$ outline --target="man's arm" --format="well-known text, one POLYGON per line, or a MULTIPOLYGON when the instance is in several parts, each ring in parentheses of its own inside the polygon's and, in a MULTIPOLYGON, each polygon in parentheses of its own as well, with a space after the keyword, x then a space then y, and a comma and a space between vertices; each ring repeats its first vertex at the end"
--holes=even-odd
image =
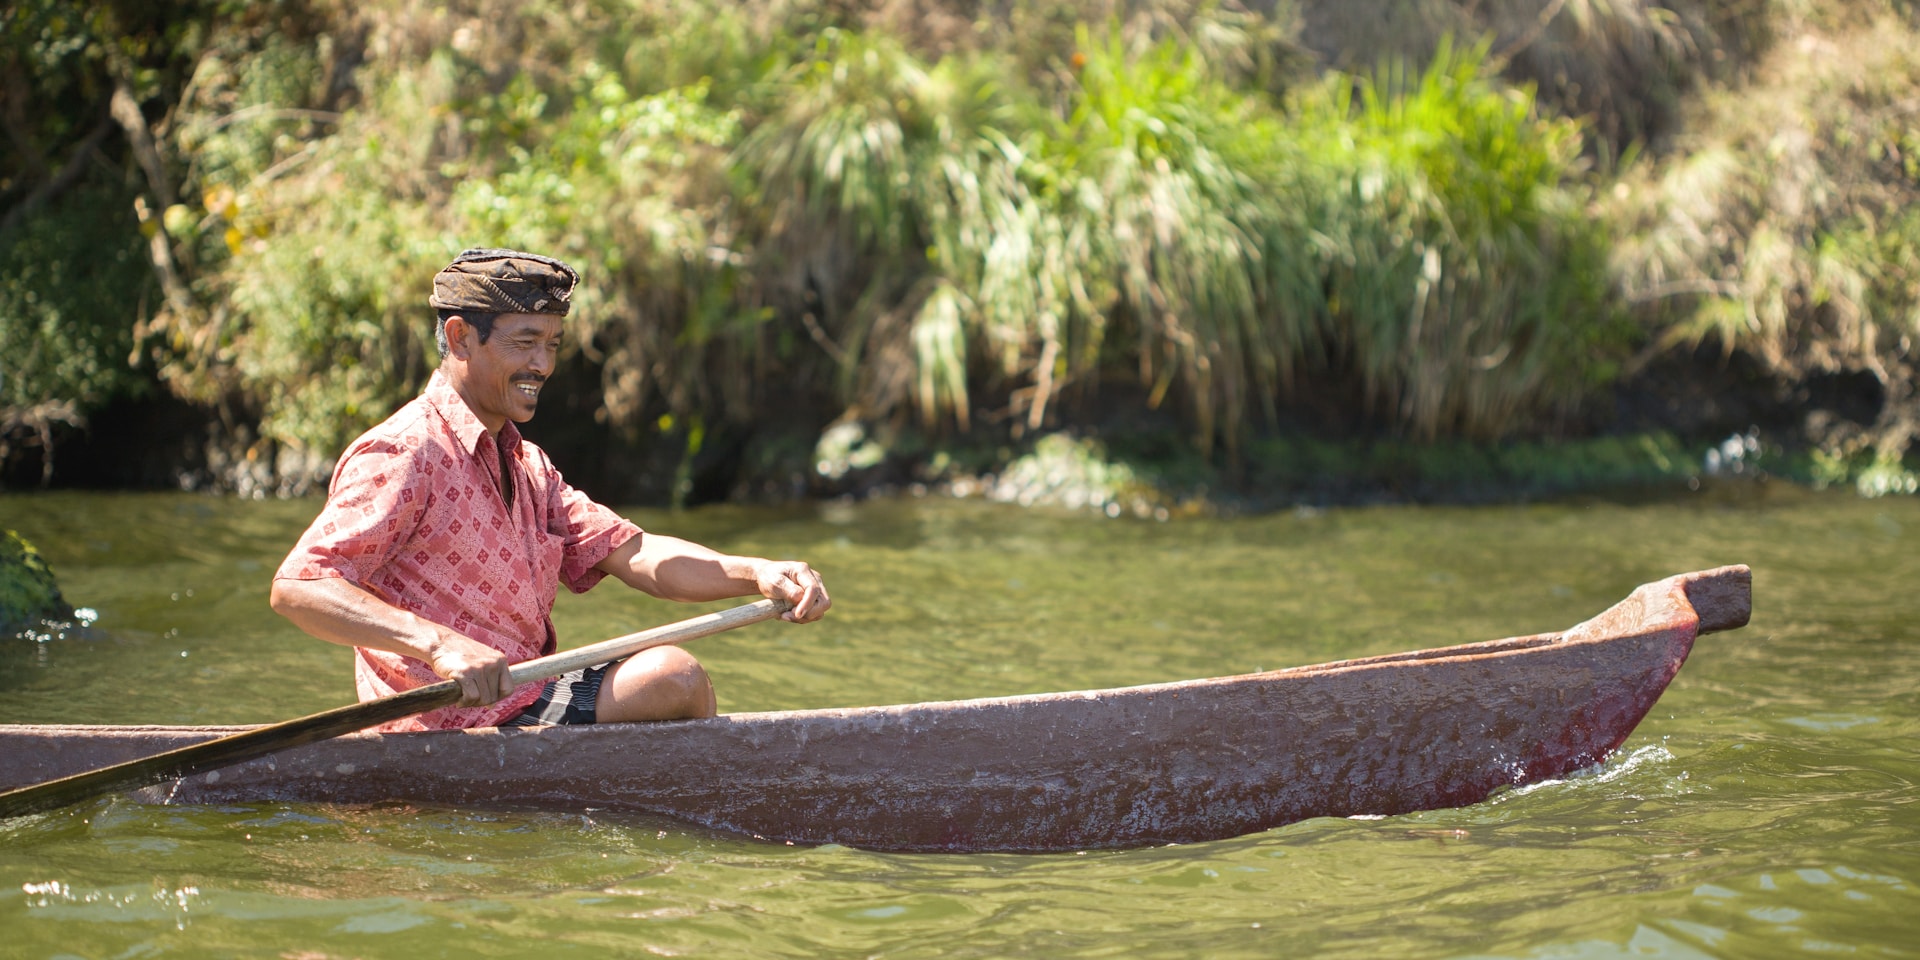
POLYGON ((337 644, 382 650, 421 660, 429 665, 437 675, 458 682, 463 695, 462 706, 480 706, 496 702, 513 692, 508 659, 499 651, 445 627, 387 603, 348 580, 336 576, 307 580, 282 578, 274 580, 270 597, 271 608, 311 635, 337 644))
POLYGON ((408 443, 388 433, 370 433, 348 447, 337 466, 326 505, 276 572, 270 596, 270 607, 308 634, 338 644, 380 650, 423 661, 440 677, 458 682, 463 695, 462 707, 492 704, 513 691, 506 658, 498 651, 450 629, 392 605, 359 586, 392 559, 410 532, 418 526, 435 489, 433 444, 408 443))
POLYGON ((651 533, 641 533, 630 538, 595 567, 652 596, 683 602, 701 602, 756 594, 790 602, 793 607, 781 617, 795 623, 817 621, 832 605, 819 574, 804 562, 727 555, 682 539, 651 533))

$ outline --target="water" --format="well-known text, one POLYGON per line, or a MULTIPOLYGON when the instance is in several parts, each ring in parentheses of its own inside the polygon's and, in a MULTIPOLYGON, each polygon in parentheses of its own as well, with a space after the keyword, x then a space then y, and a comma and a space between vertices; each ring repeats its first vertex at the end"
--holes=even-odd
MULTIPOLYGON (((694 643, 729 711, 860 705, 1108 686, 1222 674, 1564 628, 1666 574, 1739 561, 1755 567, 1755 613, 1749 628, 1708 638, 1616 758, 1580 777, 1508 792, 1475 807, 1372 820, 1320 819, 1211 844, 1047 855, 901 855, 763 843, 662 821, 594 816, 262 804, 218 809, 145 806, 114 798, 0 827, 0 957, 904 957, 1619 957, 1920 956, 1920 701, 1913 584, 1920 575, 1920 501, 1819 495, 1775 486, 1726 488, 1668 502, 1339 510, 1224 520, 1116 521, 950 500, 632 514, 641 524, 740 552, 806 557, 827 574, 836 606, 822 625, 758 625, 694 643)), ((0 495, 0 524, 19 530, 47 554, 69 599, 101 615, 89 636, 0 642, 0 722, 240 723, 279 720, 352 700, 348 652, 292 631, 265 608, 269 575, 318 502, 260 503, 177 495, 0 495)), ((555 618, 568 646, 691 615, 610 583, 582 597, 563 594, 555 618)))

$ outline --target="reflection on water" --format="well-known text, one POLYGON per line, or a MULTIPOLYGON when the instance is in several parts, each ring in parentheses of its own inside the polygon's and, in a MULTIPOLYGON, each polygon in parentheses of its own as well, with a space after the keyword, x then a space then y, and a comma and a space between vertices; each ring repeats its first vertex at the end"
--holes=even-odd
MULTIPOLYGON (((1747 486, 1667 503, 1363 509, 1160 523, 1017 510, 971 502, 909 500, 788 510, 737 508, 632 515, 643 525, 743 552, 805 557, 828 575, 836 608, 817 626, 760 625, 695 642, 728 711, 838 706, 1099 687, 1217 675, 1563 628, 1598 611, 1647 579, 1737 561, 1756 569, 1752 626, 1706 639, 1618 758, 1581 777, 1506 793, 1475 807, 1372 820, 1315 820, 1231 841, 1145 850, 1040 856, 918 856, 761 844, 658 821, 576 814, 308 807, 165 808, 114 800, 0 826, 0 921, 21 956, 424 955, 607 955, 900 956, 1763 956, 1833 951, 1912 956, 1920 897, 1919 712, 1911 596, 1920 505, 1747 486)), ((70 602, 100 612, 88 637, 0 643, 0 721, 219 723, 279 720, 352 700, 347 651, 300 636, 266 610, 267 579, 318 503, 254 503, 195 496, 0 495, 0 524, 20 530, 47 555, 70 602)), ((610 585, 562 599, 555 620, 570 646, 692 614, 610 585)))

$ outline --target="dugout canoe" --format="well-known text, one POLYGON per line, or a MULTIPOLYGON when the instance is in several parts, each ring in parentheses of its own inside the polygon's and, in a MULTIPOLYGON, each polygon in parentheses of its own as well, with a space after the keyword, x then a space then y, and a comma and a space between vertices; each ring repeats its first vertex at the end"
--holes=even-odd
MULTIPOLYGON (((731 714, 705 720, 609 726, 349 735, 142 790, 134 795, 146 801, 203 804, 273 801, 634 812, 772 840, 904 851, 1058 851, 1218 840, 1319 816, 1385 815, 1474 804, 1502 788, 1559 778, 1602 761, 1620 747, 1682 666, 1699 634, 1744 626, 1750 614, 1750 570, 1733 566, 1675 576, 1644 585, 1609 610, 1566 631, 1235 676, 1114 689, 865 708, 731 714)), ((0 790, 27 785, 249 729, 244 727, 0 725, 0 790)))

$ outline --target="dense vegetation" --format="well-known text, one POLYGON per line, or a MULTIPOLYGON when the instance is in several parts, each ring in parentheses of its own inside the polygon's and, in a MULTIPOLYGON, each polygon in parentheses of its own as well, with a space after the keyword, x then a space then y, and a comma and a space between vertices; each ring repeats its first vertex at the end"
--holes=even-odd
MULTIPOLYGON (((1066 427, 1107 435, 1107 448, 1150 450, 1170 423, 1186 456, 1251 484, 1300 485, 1327 437, 1364 437, 1428 465, 1597 434, 1693 427, 1725 434, 1726 422, 1622 423, 1616 398, 1707 363, 1807 414, 1768 440, 1801 451, 1814 479, 1911 490, 1903 461, 1920 425, 1909 342, 1920 326, 1920 32, 1906 3, 1857 0, 1814 14, 1787 0, 1456 2, 1234 5, 1193 0, 720 4, 672 0, 186 2, 169 5, 28 0, 3 12, 7 166, 0 170, 0 427, 16 461, 143 394, 198 412, 187 476, 242 491, 305 489, 346 440, 417 391, 432 362, 425 279, 462 246, 505 245, 550 252, 583 268, 566 384, 535 432, 549 446, 594 451, 605 496, 679 499, 998 467, 1026 442, 1066 427), (1872 394, 1866 410, 1793 401, 1821 376, 1872 394)), ((1673 459, 1672 437, 1581 447, 1673 459)))

